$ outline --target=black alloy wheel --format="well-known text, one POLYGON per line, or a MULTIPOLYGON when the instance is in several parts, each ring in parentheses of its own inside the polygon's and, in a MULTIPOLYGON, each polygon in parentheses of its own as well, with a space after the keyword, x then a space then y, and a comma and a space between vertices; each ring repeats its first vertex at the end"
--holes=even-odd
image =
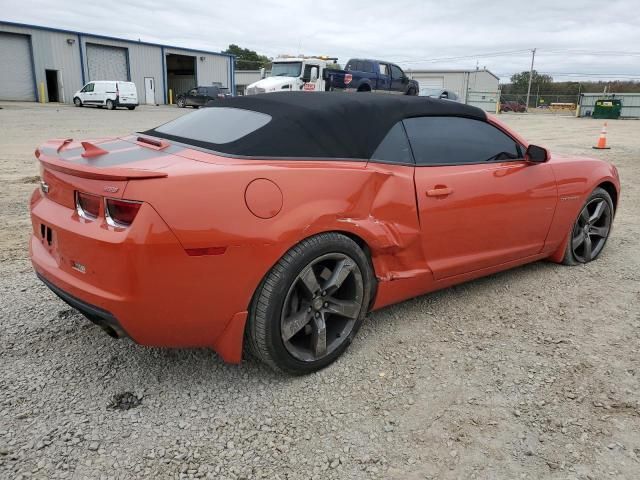
POLYGON ((297 374, 309 373, 325 367, 337 359, 349 346, 363 322, 370 305, 375 285, 375 278, 369 257, 355 241, 341 233, 327 232, 305 239, 290 249, 267 274, 257 289, 250 306, 245 335, 245 345, 250 353, 276 370, 297 374))
POLYGON ((574 265, 580 263, 587 263, 597 258, 603 250, 611 230, 614 213, 613 204, 609 193, 598 187, 587 200, 573 226, 563 261, 564 264, 574 265))
POLYGON ((359 268, 355 261, 344 253, 329 253, 315 259, 297 275, 286 296, 281 317, 281 338, 288 352, 296 359, 307 362, 320 360, 334 351, 349 337, 363 306, 364 292, 363 278, 359 268))

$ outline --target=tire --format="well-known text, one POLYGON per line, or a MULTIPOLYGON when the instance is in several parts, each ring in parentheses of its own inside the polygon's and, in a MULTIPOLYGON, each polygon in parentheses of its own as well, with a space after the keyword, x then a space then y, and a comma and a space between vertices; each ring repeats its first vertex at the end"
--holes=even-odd
POLYGON ((106 103, 105 104, 107 109, 110 110, 114 110, 115 108, 115 104, 111 99, 107 99, 106 103))
POLYGON ((275 370, 295 374, 304 374, 322 369, 337 359, 349 346, 363 322, 370 303, 375 280, 369 259, 362 249, 351 239, 339 233, 323 233, 304 240, 286 253, 264 278, 254 295, 250 309, 245 336, 245 345, 249 352, 275 370))
POLYGON ((596 188, 588 197, 570 231, 562 263, 571 266, 590 262, 596 259, 602 251, 610 234, 614 215, 614 207, 611 197, 607 191, 601 188, 596 188))
POLYGON ((127 109, 132 111, 135 110, 136 106, 128 106, 127 109))
POLYGON ((416 95, 416 91, 415 88, 411 87, 411 89, 410 87, 407 93, 407 95, 411 96, 415 96, 416 95))
POLYGON ((185 108, 186 105, 185 100, 184 98, 179 98, 177 101, 177 107, 180 108, 185 108))
POLYGON ((81 99, 79 97, 75 97, 73 100, 74 105, 77 107, 82 107, 83 105, 81 99))
POLYGON ((370 86, 366 85, 362 85, 364 86, 360 86, 357 90, 357 92, 371 92, 371 90, 370 86))

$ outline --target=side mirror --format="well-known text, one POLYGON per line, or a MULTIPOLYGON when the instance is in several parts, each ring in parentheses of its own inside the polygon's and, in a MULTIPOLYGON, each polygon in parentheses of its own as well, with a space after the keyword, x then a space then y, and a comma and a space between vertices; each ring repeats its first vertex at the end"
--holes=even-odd
POLYGON ((265 72, 266 72, 264 67, 263 66, 260 70, 260 78, 263 79, 264 79, 266 74, 265 72))
POLYGON ((529 162, 538 163, 543 163, 547 161, 549 156, 548 155, 548 151, 544 148, 536 145, 530 144, 526 151, 525 157, 529 162))
POLYGON ((318 68, 316 67, 312 67, 310 73, 310 82, 316 82, 318 78, 318 68))

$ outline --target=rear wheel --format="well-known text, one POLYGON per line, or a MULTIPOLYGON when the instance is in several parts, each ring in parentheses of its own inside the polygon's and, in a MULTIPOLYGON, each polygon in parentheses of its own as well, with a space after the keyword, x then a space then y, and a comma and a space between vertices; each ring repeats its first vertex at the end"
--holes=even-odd
POLYGON ((287 252, 268 274, 256 292, 250 310, 246 334, 247 346, 254 355, 275 369, 300 374, 318 370, 330 364, 340 356, 352 341, 363 321, 369 305, 374 279, 368 258, 359 246, 348 237, 335 233, 324 233, 305 240, 287 252))
POLYGON ((575 265, 589 262, 596 259, 603 250, 611 230, 614 211, 613 203, 608 192, 601 188, 596 188, 590 195, 577 218, 570 233, 563 261, 564 265, 575 265))
POLYGON ((106 102, 106 106, 108 110, 112 110, 116 107, 115 106, 114 102, 110 99, 109 98, 106 102))
POLYGON ((75 97, 73 101, 75 106, 78 107, 82 107, 83 105, 81 99, 79 97, 75 97))

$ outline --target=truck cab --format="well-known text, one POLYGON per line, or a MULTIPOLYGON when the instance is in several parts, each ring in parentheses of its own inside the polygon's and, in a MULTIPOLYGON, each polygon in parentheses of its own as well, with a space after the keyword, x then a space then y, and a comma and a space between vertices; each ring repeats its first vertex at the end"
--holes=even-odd
POLYGON ((325 77, 325 72, 328 66, 332 61, 334 64, 337 59, 326 57, 293 57, 284 56, 276 58, 272 63, 271 75, 249 85, 246 90, 246 95, 283 91, 324 91, 326 86, 325 77))

